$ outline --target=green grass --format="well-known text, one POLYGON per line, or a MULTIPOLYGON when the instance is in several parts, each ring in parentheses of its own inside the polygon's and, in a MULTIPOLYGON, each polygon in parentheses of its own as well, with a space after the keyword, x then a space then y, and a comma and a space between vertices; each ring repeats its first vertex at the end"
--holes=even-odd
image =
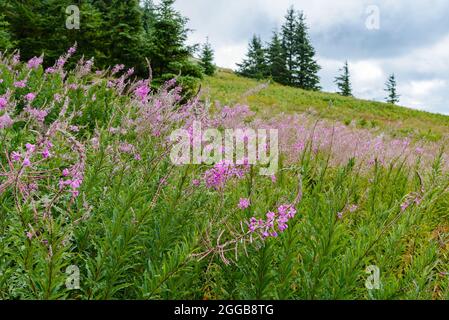
MULTIPOLYGON (((6 108, 0 110, 4 126, 0 132, 0 299, 345 299, 449 299, 448 267, 449 263, 449 177, 440 157, 423 169, 419 164, 407 165, 399 158, 387 164, 377 160, 365 168, 357 157, 338 165, 331 164, 328 152, 317 150, 309 142, 295 161, 287 162, 282 153, 276 179, 257 174, 259 165, 250 166, 239 178, 234 177, 217 190, 207 185, 205 176, 212 168, 208 165, 174 165, 169 156, 169 137, 173 131, 198 118, 221 127, 221 114, 207 114, 208 108, 196 100, 184 109, 178 89, 170 87, 151 93, 147 103, 136 96, 135 83, 128 83, 124 92, 122 82, 108 74, 103 77, 71 71, 63 78, 60 73, 43 76, 43 69, 30 70, 23 64, 12 66, 9 59, 0 59, 0 71, 4 80, 0 85, 0 95, 8 94, 6 108), (288 228, 275 237, 263 238, 259 232, 250 232, 247 223, 252 218, 264 220, 271 211, 280 213, 282 204, 294 205, 298 214, 288 221, 288 228), (44 122, 21 110, 25 107, 24 94, 35 91, 36 98, 29 107, 40 109, 48 108, 49 113, 44 122), (376 266, 380 270, 379 287, 371 290, 365 286, 368 266, 376 266), (28 77, 27 88, 15 88, 14 81, 28 77), (79 286, 66 286, 76 279, 70 270, 79 270, 79 286), (251 205, 244 210, 238 207, 241 198, 249 198, 251 205), (52 144, 50 157, 44 158, 41 152, 52 144), (14 120, 13 125, 4 120, 6 114, 14 120), (12 161, 13 151, 20 152, 19 158, 12 161), (81 180, 77 188, 72 182, 81 180), (25 166, 25 156, 31 161, 25 166)), ((353 115, 367 114, 379 118, 379 114, 366 108, 370 103, 323 93, 313 93, 272 85, 267 89, 247 98, 254 110, 279 112, 262 101, 271 97, 271 104, 290 112, 308 110, 312 100, 317 111, 325 114, 325 97, 339 98, 341 105, 332 107, 341 111, 325 115, 329 119, 338 119, 342 114, 353 115), (361 106, 360 114, 342 104, 345 100, 361 106)), ((214 99, 236 99, 258 83, 220 72, 216 78, 208 78, 214 99)), ((374 104, 402 119, 416 111, 380 104, 374 104)), ((425 113, 423 118, 438 123, 438 118, 425 113)), ((237 115, 234 121, 239 126, 246 124, 237 115)))
POLYGON ((358 99, 350 97, 344 97, 334 93, 318 92, 313 92, 285 86, 272 82, 264 89, 254 89, 269 81, 267 80, 258 81, 238 76, 230 70, 220 69, 214 77, 206 77, 203 83, 203 87, 213 100, 217 100, 224 104, 232 105, 237 103, 248 104, 252 110, 257 112, 263 116, 268 117, 282 113, 305 113, 318 118, 341 122, 347 124, 354 122, 360 127, 371 128, 376 128, 380 131, 388 133, 393 136, 408 136, 418 139, 423 139, 431 141, 438 141, 448 132, 449 116, 431 113, 379 102, 358 99), (254 90, 251 94, 247 92, 254 90))

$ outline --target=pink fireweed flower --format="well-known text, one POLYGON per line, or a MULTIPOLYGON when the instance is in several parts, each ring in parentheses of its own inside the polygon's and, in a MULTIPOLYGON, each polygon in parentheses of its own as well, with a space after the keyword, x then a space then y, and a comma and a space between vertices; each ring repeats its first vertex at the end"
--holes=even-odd
POLYGON ((27 150, 29 153, 33 153, 35 150, 35 145, 29 143, 28 142, 25 146, 27 150))
POLYGON ((49 158, 51 156, 50 152, 48 148, 45 148, 43 152, 42 153, 42 157, 45 159, 49 158))
POLYGON ((48 111, 44 110, 37 109, 29 107, 28 107, 24 110, 30 114, 36 121, 41 122, 43 122, 48 114, 48 111))
POLYGON ((22 165, 25 167, 27 167, 31 165, 31 162, 29 158, 27 157, 26 157, 23 162, 22 165))
POLYGON ((135 147, 131 144, 127 143, 121 143, 119 147, 119 151, 122 153, 127 153, 129 154, 133 152, 134 148, 135 147))
POLYGON ((133 75, 135 71, 134 68, 131 68, 127 70, 127 76, 129 76, 133 75))
POLYGON ((248 223, 249 232, 251 233, 258 232, 260 236, 264 239, 268 237, 277 237, 278 235, 277 231, 284 232, 288 227, 288 221, 294 217, 296 210, 292 205, 282 205, 278 207, 278 212, 269 211, 266 215, 266 220, 261 219, 257 220, 256 218, 252 217, 248 223))
POLYGON ((271 221, 274 220, 274 219, 276 215, 276 214, 275 212, 269 211, 266 215, 267 219, 271 221))
POLYGON ((11 159, 15 162, 17 162, 21 160, 22 156, 21 154, 15 151, 14 150, 11 154, 11 159))
POLYGON ((295 214, 296 214, 296 210, 290 205, 281 205, 280 207, 279 205, 278 211, 281 216, 286 216, 289 218, 294 218, 295 214))
POLYGON ((36 95, 35 94, 31 92, 32 93, 27 93, 29 94, 25 95, 25 99, 29 102, 31 102, 35 99, 36 95))
POLYGON ((140 161, 141 159, 141 155, 137 153, 137 154, 134 155, 134 159, 137 161, 140 161))
POLYGON ((272 182, 275 183, 276 183, 277 179, 276 175, 271 175, 271 177, 270 177, 272 182))
POLYGON ((207 170, 204 174, 204 178, 206 187, 211 188, 218 190, 222 189, 225 185, 228 180, 234 177, 239 179, 243 178, 247 170, 246 166, 242 169, 238 168, 228 161, 225 160, 218 163, 211 169, 207 170))
POLYGON ((56 69, 53 67, 48 67, 47 69, 46 67, 45 73, 50 74, 52 74, 56 72, 56 69))
POLYGON ((32 239, 34 235, 33 232, 29 231, 26 232, 26 236, 29 240, 33 240, 32 239))
POLYGON ((12 126, 13 125, 13 121, 7 113, 2 116, 0 116, 0 129, 4 129, 12 126))
POLYGON ((240 200, 238 206, 241 209, 245 209, 249 207, 250 205, 250 200, 246 198, 240 198, 240 200))
POLYGON ((170 79, 170 80, 166 82, 166 86, 169 87, 174 87, 172 86, 176 85, 176 80, 177 82, 176 78, 174 78, 170 79))
POLYGON ((17 65, 20 61, 20 54, 18 53, 16 54, 12 57, 11 65, 13 66, 17 65))
POLYGON ((193 181, 192 179, 192 184, 197 187, 200 185, 200 180, 198 179, 194 179, 193 181))
POLYGON ((26 86, 26 80, 23 80, 19 81, 13 83, 15 84, 13 84, 15 88, 25 88, 26 86))
POLYGON ((401 212, 404 212, 410 205, 411 204, 407 201, 403 203, 402 203, 400 207, 401 208, 401 212))
POLYGON ((82 181, 78 179, 75 179, 71 181, 70 186, 74 189, 78 189, 81 185, 82 181))
POLYGON ((76 47, 76 43, 75 45, 71 47, 68 49, 68 54, 70 55, 74 55, 72 54, 76 53, 77 45, 76 47))
POLYGON ((75 132, 79 132, 79 128, 78 126, 70 125, 69 128, 70 131, 75 132))
POLYGON ((149 87, 147 85, 143 85, 139 87, 135 90, 135 94, 142 100, 145 100, 148 95, 150 91, 149 87))
POLYGON ((125 68, 126 67, 122 64, 118 64, 114 66, 111 72, 113 73, 111 74, 115 74, 119 72, 125 68))
POLYGON ((43 61, 42 57, 33 57, 28 61, 27 66, 30 69, 36 69, 41 65, 43 61))
POLYGON ((56 93, 53 97, 55 101, 59 103, 60 102, 62 101, 62 96, 60 94, 56 93))
POLYGON ((67 168, 62 171, 62 176, 66 177, 70 175, 70 172, 67 168))
POLYGON ((8 102, 7 99, 3 98, 5 97, 0 97, 0 110, 5 108, 8 102))

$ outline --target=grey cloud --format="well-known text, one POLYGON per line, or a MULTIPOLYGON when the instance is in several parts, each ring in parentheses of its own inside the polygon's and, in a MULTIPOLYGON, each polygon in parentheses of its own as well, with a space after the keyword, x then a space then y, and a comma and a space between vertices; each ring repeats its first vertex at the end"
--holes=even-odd
POLYGON ((445 0, 348 0, 342 1, 320 0, 213 0, 177 0, 176 7, 191 20, 190 27, 196 30, 190 37, 190 42, 203 42, 207 35, 216 50, 217 63, 226 67, 234 67, 243 57, 248 40, 255 33, 260 35, 267 42, 270 38, 273 30, 280 27, 287 8, 293 4, 304 11, 309 23, 311 37, 320 59, 324 61, 321 73, 323 88, 328 91, 335 91, 334 78, 344 60, 349 60, 357 69, 357 83, 354 83, 355 95, 364 98, 382 100, 385 77, 392 72, 397 73, 403 101, 413 107, 441 113, 449 113, 449 67, 449 1, 445 0), (380 30, 369 31, 364 24, 368 16, 365 11, 368 5, 377 5, 380 10, 380 30), (426 92, 419 89, 420 84, 430 86, 426 92))

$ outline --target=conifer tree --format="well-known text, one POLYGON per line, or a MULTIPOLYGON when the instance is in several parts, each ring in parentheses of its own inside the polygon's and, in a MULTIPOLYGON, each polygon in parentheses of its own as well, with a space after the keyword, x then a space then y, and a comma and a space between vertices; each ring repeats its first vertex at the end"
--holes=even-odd
POLYGON ((297 62, 297 45, 296 47, 297 39, 296 35, 297 29, 297 16, 293 6, 289 8, 285 17, 285 21, 282 27, 282 48, 285 58, 286 70, 285 79, 282 80, 282 83, 288 85, 293 86, 296 84, 295 73, 298 67, 297 62))
POLYGON ((267 52, 267 56, 269 72, 273 80, 280 83, 285 83, 287 73, 286 64, 286 56, 282 45, 282 41, 279 36, 278 32, 274 32, 271 41, 268 46, 267 52))
POLYGON ((46 1, 22 1, 24 2, 14 1, 8 2, 5 9, 5 16, 6 20, 9 24, 9 29, 13 38, 17 41, 17 48, 21 53, 22 59, 26 60, 35 56, 39 56, 44 52, 47 59, 45 60, 53 61, 70 46, 65 26, 65 8, 70 5, 69 0, 48 0, 46 1))
POLYGON ((396 80, 394 74, 391 74, 387 81, 385 85, 386 85, 385 91, 389 94, 388 95, 386 98, 387 103, 395 104, 399 102, 399 99, 400 95, 398 95, 396 86, 397 86, 396 80))
POLYGON ((187 37, 189 31, 186 26, 188 19, 183 16, 173 8, 175 0, 162 0, 160 4, 156 7, 154 24, 152 29, 151 40, 151 63, 155 77, 162 77, 163 75, 172 76, 178 75, 182 68, 181 64, 187 61, 191 53, 185 44, 187 37))
POLYGON ((142 19, 142 11, 138 0, 110 0, 107 5, 103 5, 102 1, 93 1, 102 13, 104 17, 103 30, 101 36, 107 57, 109 57, 109 64, 111 65, 123 63, 129 67, 138 67, 144 62, 141 53, 141 45, 143 32, 142 19))
POLYGON ((248 51, 246 58, 241 64, 237 64, 239 68, 238 73, 244 76, 251 78, 261 79, 268 76, 268 68, 264 49, 260 37, 254 35, 252 39, 249 44, 248 51))
MULTIPOLYGON (((5 20, 5 16, 2 14, 0 14, 0 51, 3 51, 14 48, 14 43, 11 37, 11 34, 9 28, 9 23, 5 20)), ((0 10, 4 9, 0 7, 0 10)))
POLYGON ((308 29, 303 12, 299 12, 297 16, 296 30, 294 46, 294 50, 297 54, 297 60, 296 81, 295 85, 303 89, 310 90, 319 90, 320 88, 319 83, 320 81, 318 73, 321 68, 315 59, 315 50, 312 45, 308 35, 308 29))
POLYGON ((342 74, 335 78, 335 83, 336 83, 339 90, 338 93, 343 96, 352 96, 352 90, 350 80, 350 76, 348 62, 346 61, 344 65, 340 70, 342 74))
POLYGON ((5 51, 12 48, 13 46, 13 42, 12 42, 10 33, 8 27, 9 24, 3 18, 5 17, 2 15, 0 15, 0 51, 5 51))
POLYGON ((205 74, 211 76, 215 73, 216 68, 214 64, 213 65, 214 57, 214 52, 208 39, 207 39, 206 43, 203 46, 201 54, 201 63, 200 63, 203 69, 205 74))
POLYGON ((155 12, 156 8, 153 1, 151 0, 144 0, 142 6, 142 22, 145 33, 150 33, 153 27, 154 27, 155 19, 155 12))

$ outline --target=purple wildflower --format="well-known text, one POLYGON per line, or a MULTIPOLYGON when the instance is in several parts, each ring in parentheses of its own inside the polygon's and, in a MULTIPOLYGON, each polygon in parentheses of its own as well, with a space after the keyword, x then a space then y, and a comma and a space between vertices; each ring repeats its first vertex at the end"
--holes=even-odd
POLYGON ((20 161, 22 157, 23 156, 19 153, 15 151, 14 150, 11 154, 11 159, 15 162, 20 161))
POLYGON ((5 97, 0 97, 0 110, 5 108, 8 102, 7 99, 3 98, 5 97))
POLYGON ((145 100, 148 95, 150 91, 149 87, 146 85, 141 85, 143 86, 139 86, 135 91, 135 93, 141 100, 145 100))
POLYGON ((13 121, 7 113, 2 116, 0 116, 0 129, 8 128, 9 127, 13 125, 13 121))
POLYGON ((30 69, 36 69, 41 65, 43 61, 42 57, 33 57, 28 61, 27 66, 30 69))
POLYGON ((32 93, 27 93, 29 94, 25 95, 25 99, 29 102, 31 102, 35 99, 36 95, 35 94, 31 92, 32 93))
POLYGON ((13 83, 14 87, 18 88, 22 88, 26 87, 26 80, 20 80, 22 81, 17 81, 13 83))
POLYGON ((245 209, 249 207, 250 205, 250 200, 246 198, 240 198, 240 200, 238 206, 241 209, 245 209))

